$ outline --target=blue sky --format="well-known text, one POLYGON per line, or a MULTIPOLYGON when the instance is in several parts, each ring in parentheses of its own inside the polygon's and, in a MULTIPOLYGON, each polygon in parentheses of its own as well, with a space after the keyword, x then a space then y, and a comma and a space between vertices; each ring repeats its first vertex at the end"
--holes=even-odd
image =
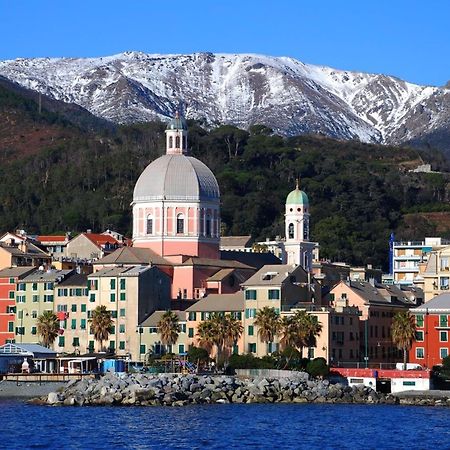
POLYGON ((391 74, 418 84, 444 85, 450 78, 450 0, 239 0, 76 0, 0 0, 0 59, 13 59, 18 57, 105 56, 128 50, 136 50, 152 53, 188 53, 202 51, 240 53, 246 52, 295 57, 304 62, 325 65, 342 69, 391 74))

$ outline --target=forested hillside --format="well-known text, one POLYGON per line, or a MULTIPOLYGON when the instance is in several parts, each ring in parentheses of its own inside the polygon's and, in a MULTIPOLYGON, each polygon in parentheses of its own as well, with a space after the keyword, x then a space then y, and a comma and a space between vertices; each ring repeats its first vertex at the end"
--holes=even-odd
MULTIPOLYGON (((254 126, 247 132, 227 125, 208 131, 198 123, 190 122, 190 145, 192 154, 206 163, 216 175, 221 189, 223 234, 251 234, 258 239, 283 234, 283 206, 287 193, 294 188, 296 176, 309 197, 311 205, 311 238, 320 242, 322 257, 359 264, 367 262, 386 267, 389 234, 395 230, 397 238, 419 239, 437 232, 450 238, 449 175, 445 173, 424 174, 407 172, 425 161, 433 162, 433 168, 447 170, 448 163, 440 153, 431 151, 419 154, 418 150, 364 144, 354 141, 337 141, 317 136, 302 136, 285 139, 274 135, 264 126, 254 126), (441 212, 438 222, 434 221, 432 213, 441 212)), ((78 232, 90 228, 96 231, 111 228, 129 235, 131 228, 131 203, 134 184, 146 165, 164 152, 164 125, 160 123, 146 123, 114 128, 110 126, 101 127, 86 111, 77 111, 78 120, 74 121, 48 105, 39 113, 36 101, 0 85, 0 230, 26 229, 30 233, 78 232)))

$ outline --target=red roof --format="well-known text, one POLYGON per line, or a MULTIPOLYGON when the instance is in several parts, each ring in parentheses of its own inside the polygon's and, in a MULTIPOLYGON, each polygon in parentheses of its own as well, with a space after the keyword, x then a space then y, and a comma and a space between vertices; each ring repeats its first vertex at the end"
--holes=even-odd
POLYGON ((85 236, 97 245, 100 246, 104 245, 108 243, 114 245, 114 244, 118 245, 120 243, 116 239, 109 235, 106 235, 94 233, 83 233, 85 236))
POLYGON ((37 240, 42 243, 45 242, 63 242, 67 240, 67 238, 65 235, 61 236, 57 235, 58 236, 49 236, 43 235, 45 236, 39 236, 38 235, 37 240))

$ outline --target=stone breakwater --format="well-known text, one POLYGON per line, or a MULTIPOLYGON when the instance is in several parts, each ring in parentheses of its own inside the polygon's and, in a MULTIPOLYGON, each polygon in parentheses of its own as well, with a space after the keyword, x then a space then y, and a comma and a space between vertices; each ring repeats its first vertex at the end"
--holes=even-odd
POLYGON ((98 379, 86 379, 70 382, 59 392, 52 392, 36 402, 52 405, 82 406, 93 405, 153 405, 182 406, 192 404, 233 403, 361 403, 368 404, 387 403, 391 404, 398 403, 397 397, 378 393, 370 388, 345 386, 341 384, 330 384, 328 380, 319 380, 311 379, 308 374, 300 372, 289 378, 275 379, 265 378, 241 379, 231 376, 211 376, 164 374, 155 375, 139 374, 107 374, 98 379))

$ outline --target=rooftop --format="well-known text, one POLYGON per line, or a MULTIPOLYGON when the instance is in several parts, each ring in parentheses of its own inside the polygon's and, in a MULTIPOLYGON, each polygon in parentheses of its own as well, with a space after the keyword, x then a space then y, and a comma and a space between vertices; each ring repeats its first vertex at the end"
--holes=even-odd
POLYGON ((36 270, 36 267, 28 266, 22 266, 20 267, 16 267, 6 268, 2 270, 0 270, 0 277, 11 278, 16 277, 20 278, 25 276, 36 270))
POLYGON ((101 259, 96 261, 96 265, 116 264, 139 265, 170 265, 170 263, 150 249, 134 247, 122 247, 101 259))
POLYGON ((47 271, 37 270, 22 279, 22 282, 57 282, 62 280, 68 275, 74 271, 70 270, 56 270, 52 269, 47 271))
POLYGON ((438 295, 432 299, 416 308, 410 310, 415 313, 422 313, 443 312, 450 313, 450 293, 444 293, 439 295, 438 295))
POLYGON ((239 291, 232 294, 211 294, 201 299, 193 305, 186 309, 187 312, 225 312, 244 311, 244 291, 239 291))
POLYGON ((256 273, 241 285, 246 286, 279 286, 290 276, 296 271, 300 270, 305 272, 303 268, 300 266, 289 265, 288 264, 284 265, 265 265, 256 273))
POLYGON ((251 235, 248 235, 244 236, 224 236, 220 238, 220 247, 230 247, 234 248, 237 247, 241 248, 250 247, 250 243, 252 239, 251 235))
POLYGON ((121 277, 129 276, 138 276, 146 271, 151 270, 151 266, 145 266, 135 265, 137 266, 117 267, 108 267, 93 273, 88 276, 88 278, 109 277, 123 276, 121 277))
MULTIPOLYGON (((163 315, 166 311, 162 310, 159 310, 154 312, 142 322, 139 326, 144 327, 149 327, 156 328, 163 315)), ((174 313, 177 314, 179 322, 185 322, 186 320, 186 312, 184 311, 173 310, 174 313)))

